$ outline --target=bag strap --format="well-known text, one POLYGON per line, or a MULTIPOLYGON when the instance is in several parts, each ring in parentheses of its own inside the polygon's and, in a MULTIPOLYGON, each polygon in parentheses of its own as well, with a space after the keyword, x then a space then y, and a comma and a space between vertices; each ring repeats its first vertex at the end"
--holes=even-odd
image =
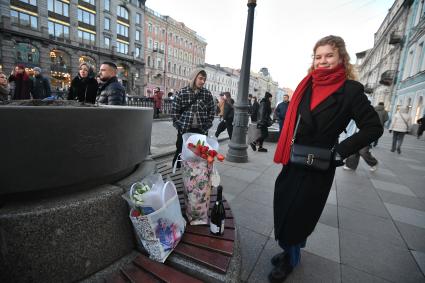
MULTIPOLYGON (((293 137, 291 141, 291 146, 295 143, 295 139, 298 128, 300 122, 301 116, 301 114, 299 114, 297 120, 296 125, 294 131, 293 137)), ((331 149, 329 150, 333 153, 336 147, 336 142, 331 149)))
POLYGON ((408 130, 409 126, 407 122, 404 118, 402 114, 400 112, 400 116, 406 125, 406 126, 408 130))
POLYGON ((296 135, 298 128, 301 116, 301 114, 299 114, 297 120, 296 125, 295 127, 293 136, 291 141, 291 145, 293 145, 294 144, 296 135))

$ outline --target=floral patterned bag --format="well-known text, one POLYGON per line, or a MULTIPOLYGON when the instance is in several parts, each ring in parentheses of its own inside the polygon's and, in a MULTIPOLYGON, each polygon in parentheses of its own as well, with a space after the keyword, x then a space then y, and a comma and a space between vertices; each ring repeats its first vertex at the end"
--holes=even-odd
POLYGON ((185 230, 186 222, 182 215, 180 204, 174 184, 171 182, 167 182, 164 186, 164 196, 165 204, 159 209, 149 214, 145 215, 133 216, 132 211, 130 213, 130 217, 137 235, 137 236, 149 254, 151 259, 161 262, 165 262, 166 259, 177 245, 181 239, 185 230))
POLYGON ((182 160, 182 173, 184 188, 184 197, 186 209, 185 213, 191 225, 197 225, 208 224, 208 215, 211 190, 211 175, 214 167, 206 161, 188 161, 182 160))

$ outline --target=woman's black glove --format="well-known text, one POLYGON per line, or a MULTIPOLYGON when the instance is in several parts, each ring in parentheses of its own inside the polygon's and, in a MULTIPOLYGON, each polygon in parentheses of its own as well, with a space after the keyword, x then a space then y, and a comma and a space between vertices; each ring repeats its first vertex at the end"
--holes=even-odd
POLYGON ((335 167, 343 166, 346 163, 344 163, 342 158, 339 154, 339 153, 336 152, 334 155, 334 158, 333 163, 335 167))

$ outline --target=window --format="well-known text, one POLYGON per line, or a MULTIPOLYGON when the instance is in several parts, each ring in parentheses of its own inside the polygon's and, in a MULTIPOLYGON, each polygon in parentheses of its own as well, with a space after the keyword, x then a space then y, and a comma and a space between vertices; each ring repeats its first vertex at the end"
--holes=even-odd
POLYGON ((151 57, 149 56, 147 58, 147 62, 149 68, 151 65, 151 57))
POLYGON ((128 47, 129 45, 125 43, 121 42, 117 42, 117 52, 124 54, 128 54, 128 47))
POLYGON ((117 34, 121 35, 125 37, 128 37, 128 32, 129 28, 128 27, 121 24, 117 23, 117 34))
POLYGON ((34 16, 21 12, 19 12, 14 10, 10 10, 11 22, 19 25, 36 29, 38 28, 38 18, 34 16))
POLYGON ((117 6, 117 16, 119 16, 120 17, 128 20, 129 19, 129 15, 127 9, 125 7, 121 6, 117 6))
POLYGON ((95 0, 81 0, 92 5, 95 5, 95 0))
POLYGON ((421 71, 422 70, 422 66, 424 54, 424 42, 422 42, 418 45, 417 52, 417 60, 416 64, 417 66, 415 72, 416 70, 416 73, 421 71))
POLYGON ((69 4, 56 0, 48 0, 48 10, 57 14, 64 15, 62 16, 69 17, 69 4))
POLYGON ((18 0, 21 2, 29 4, 35 6, 37 6, 37 4, 36 0, 18 0))
POLYGON ((137 13, 136 14, 136 24, 140 25, 141 23, 141 14, 137 13))
POLYGON ((60 38, 69 38, 69 27, 61 24, 50 21, 48 21, 48 29, 49 35, 51 35, 60 38))
POLYGON ((94 26, 95 24, 95 16, 94 14, 87 11, 86 10, 78 9, 78 21, 94 26))
POLYGON ((80 30, 78 30, 78 35, 79 41, 86 44, 93 45, 95 42, 95 34, 87 32, 80 30))
POLYGON ((140 31, 138 30, 136 30, 135 36, 135 40, 138 41, 140 41, 140 31))
POLYGON ((152 25, 150 22, 148 25, 148 31, 151 32, 152 32, 152 25))
POLYGON ((110 30, 110 19, 109 18, 105 18, 104 21, 104 29, 106 30, 110 30))
POLYGON ((154 50, 158 50, 158 43, 156 40, 154 43, 154 50))
POLYGON ((163 52, 165 49, 165 45, 162 41, 161 43, 160 48, 163 52))
POLYGON ((104 37, 104 43, 106 48, 109 48, 110 46, 110 38, 108 37, 104 37))
POLYGON ((140 56, 141 51, 140 47, 136 47, 135 50, 135 55, 138 59, 140 56))
POLYGON ((104 8, 106 11, 110 11, 110 0, 104 0, 104 8))
POLYGON ((153 48, 153 42, 152 38, 148 38, 148 48, 151 49, 153 48))

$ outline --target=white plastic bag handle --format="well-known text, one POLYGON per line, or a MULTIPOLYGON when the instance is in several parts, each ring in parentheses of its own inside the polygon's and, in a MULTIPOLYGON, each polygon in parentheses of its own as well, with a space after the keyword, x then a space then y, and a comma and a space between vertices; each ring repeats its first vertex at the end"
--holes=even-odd
POLYGON ((164 185, 162 193, 162 201, 164 206, 168 200, 177 195, 177 191, 175 186, 173 182, 171 181, 167 181, 164 185), (167 200, 167 191, 171 191, 169 190, 173 190, 169 193, 171 194, 173 194, 169 196, 167 200))

